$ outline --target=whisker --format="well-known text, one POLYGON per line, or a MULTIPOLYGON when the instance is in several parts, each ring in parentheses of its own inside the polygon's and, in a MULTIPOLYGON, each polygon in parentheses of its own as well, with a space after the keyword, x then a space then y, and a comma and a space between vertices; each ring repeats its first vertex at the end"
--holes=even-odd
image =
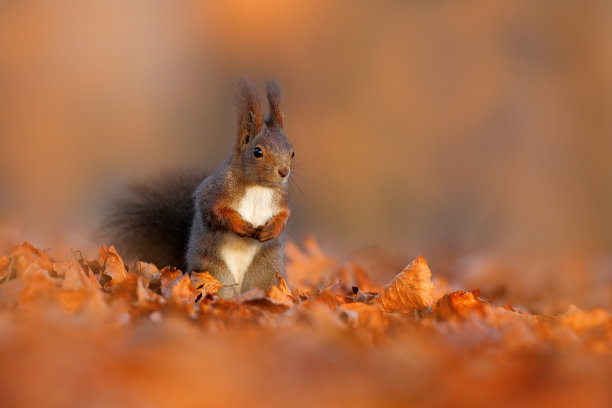
MULTIPOLYGON (((297 172, 293 173, 292 171, 292 176, 295 176, 296 179, 300 179, 309 183, 310 184, 314 183, 313 182, 312 178, 308 177, 308 176, 301 173, 302 172, 297 172)), ((294 180, 297 181, 299 180, 294 180)))
POLYGON ((295 187, 298 191, 307 207, 309 206, 309 203, 302 189, 295 179, 291 176, 289 177, 289 183, 290 181, 291 185, 295 187))

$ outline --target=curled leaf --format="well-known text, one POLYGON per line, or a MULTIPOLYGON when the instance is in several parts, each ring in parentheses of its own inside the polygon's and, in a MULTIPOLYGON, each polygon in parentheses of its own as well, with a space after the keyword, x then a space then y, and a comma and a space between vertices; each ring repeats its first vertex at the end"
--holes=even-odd
POLYGON ((35 264, 39 268, 46 271, 50 274, 53 268, 53 261, 50 256, 43 251, 33 246, 27 242, 25 242, 20 246, 16 247, 13 251, 11 258, 12 258, 12 272, 13 276, 22 277, 26 270, 31 264, 35 264))
POLYGON ((431 280, 431 272, 423 256, 420 255, 392 280, 374 300, 376 304, 380 305, 381 309, 387 312, 396 312, 408 313, 414 310, 419 310, 423 311, 432 304, 433 300, 434 286, 431 280))
POLYGON ((291 290, 290 290, 284 277, 278 273, 277 274, 278 283, 278 287, 284 295, 292 296, 291 290))
POLYGON ((107 251, 103 251, 103 248, 100 249, 104 262, 103 273, 111 278, 111 284, 114 284, 120 282, 126 278, 127 274, 123 261, 113 246, 111 246, 107 251))
POLYGON ((482 315, 485 313, 485 309, 490 305, 478 297, 480 292, 478 289, 471 292, 467 292, 460 290, 445 295, 437 301, 432 310, 432 316, 444 320, 456 317, 464 317, 472 312, 476 312, 482 315))

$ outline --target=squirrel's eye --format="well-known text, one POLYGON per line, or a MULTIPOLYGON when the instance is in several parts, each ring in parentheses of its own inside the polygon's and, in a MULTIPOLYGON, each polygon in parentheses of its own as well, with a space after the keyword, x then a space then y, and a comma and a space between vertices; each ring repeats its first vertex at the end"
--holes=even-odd
POLYGON ((291 155, 292 159, 295 155, 295 151, 292 151, 291 155))
POLYGON ((255 147, 254 151, 253 153, 256 158, 261 158, 263 155, 263 150, 259 147, 255 147))

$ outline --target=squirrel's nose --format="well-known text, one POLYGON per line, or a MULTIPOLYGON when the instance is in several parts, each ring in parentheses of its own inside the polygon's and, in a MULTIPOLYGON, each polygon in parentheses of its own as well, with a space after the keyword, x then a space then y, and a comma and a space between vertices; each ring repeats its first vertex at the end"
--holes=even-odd
POLYGON ((282 167, 278 169, 278 171, 279 175, 284 178, 285 177, 287 176, 289 172, 289 168, 287 167, 282 167))

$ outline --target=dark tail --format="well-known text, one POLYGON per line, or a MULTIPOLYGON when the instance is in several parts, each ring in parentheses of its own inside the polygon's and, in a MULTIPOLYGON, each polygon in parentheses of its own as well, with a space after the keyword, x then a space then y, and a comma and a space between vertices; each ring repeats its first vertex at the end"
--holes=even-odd
POLYGON ((194 211, 194 203, 193 192, 206 176, 203 171, 186 171, 182 170, 164 174, 156 179, 143 183, 135 183, 128 186, 127 195, 110 203, 103 228, 103 234, 117 249, 119 253, 127 259, 151 262, 160 267, 171 265, 185 271, 185 257, 194 211))

